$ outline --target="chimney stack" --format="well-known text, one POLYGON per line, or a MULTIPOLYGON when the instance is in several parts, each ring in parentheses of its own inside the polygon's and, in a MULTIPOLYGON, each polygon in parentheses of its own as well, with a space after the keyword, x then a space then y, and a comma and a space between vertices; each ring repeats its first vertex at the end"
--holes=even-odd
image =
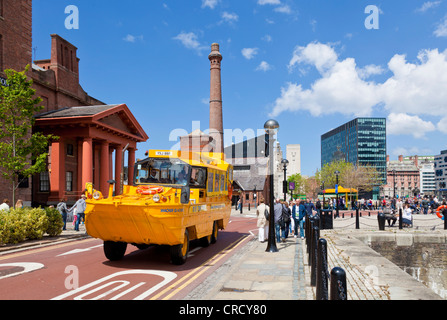
POLYGON ((210 61, 211 67, 211 74, 210 97, 210 116, 209 135, 213 138, 214 142, 214 148, 212 148, 211 152, 223 153, 223 124, 222 101, 221 76, 221 66, 222 56, 219 50, 219 44, 213 43, 211 47, 211 52, 208 57, 210 61))

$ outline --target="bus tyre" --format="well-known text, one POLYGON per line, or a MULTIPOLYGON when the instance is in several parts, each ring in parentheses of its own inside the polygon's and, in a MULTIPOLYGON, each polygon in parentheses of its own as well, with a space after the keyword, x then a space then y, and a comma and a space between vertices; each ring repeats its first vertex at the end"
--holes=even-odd
POLYGON ((175 265, 182 265, 186 262, 188 253, 189 251, 189 234, 187 229, 186 228, 184 236, 184 240, 182 244, 171 246, 170 251, 171 258, 171 262, 175 265))
POLYGON ((217 242, 218 234, 218 225, 217 221, 214 221, 213 227, 213 231, 211 237, 211 243, 214 244, 217 242))
POLYGON ((205 248, 206 247, 208 247, 211 243, 212 234, 209 235, 200 239, 200 245, 205 248))
POLYGON ((110 261, 117 261, 121 260, 124 256, 127 248, 127 243, 121 242, 105 241, 103 246, 105 255, 110 261))

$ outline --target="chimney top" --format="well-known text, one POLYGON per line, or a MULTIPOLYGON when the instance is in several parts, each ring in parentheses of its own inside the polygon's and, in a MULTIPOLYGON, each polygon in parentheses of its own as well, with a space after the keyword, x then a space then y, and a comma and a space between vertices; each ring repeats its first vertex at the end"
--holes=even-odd
POLYGON ((222 56, 220 52, 219 51, 219 44, 217 43, 213 43, 211 46, 211 53, 209 55, 209 59, 210 59, 217 56, 217 57, 222 58, 222 56))

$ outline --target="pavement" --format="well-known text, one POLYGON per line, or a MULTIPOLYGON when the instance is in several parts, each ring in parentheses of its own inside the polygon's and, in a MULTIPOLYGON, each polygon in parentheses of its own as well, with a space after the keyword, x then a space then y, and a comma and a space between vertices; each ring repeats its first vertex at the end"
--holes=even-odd
MULTIPOLYGON (((444 228, 443 221, 434 215, 414 215, 414 227, 399 230, 398 226, 386 227, 385 231, 379 231, 377 219, 377 211, 363 211, 359 221, 359 229, 356 229, 355 214, 345 210, 334 222, 333 229, 320 231, 320 237, 327 240, 328 273, 335 267, 341 267, 347 274, 347 300, 443 300, 440 296, 387 259, 376 252, 369 245, 372 241, 395 242, 399 246, 409 246, 414 243, 447 243, 447 232, 444 228)), ((267 242, 262 243, 258 241, 257 230, 254 230, 248 243, 238 251, 203 283, 194 289, 184 300, 316 300, 316 287, 311 285, 311 272, 305 240, 289 235, 285 243, 277 243, 278 252, 272 253, 266 252, 267 242)), ((80 231, 75 231, 69 223, 66 230, 58 237, 45 237, 41 239, 13 245, 0 246, 0 255, 29 249, 31 247, 49 245, 88 238, 83 225, 80 226, 80 231)), ((257 216, 254 208, 249 211, 245 209, 243 215, 238 211, 232 210, 232 216, 252 218, 257 216)))
MULTIPOLYGON (((345 271, 347 280, 347 300, 443 300, 440 296, 387 259, 376 252, 367 244, 373 241, 395 241, 398 245, 407 246, 417 242, 436 243, 447 243, 447 233, 441 220, 434 215, 414 215, 414 227, 399 230, 398 226, 386 227, 384 231, 379 231, 376 211, 364 211, 359 219, 359 229, 356 229, 355 212, 352 219, 350 211, 340 212, 340 218, 335 219, 333 229, 320 231, 320 237, 327 240, 328 273, 335 267, 340 267, 345 271)), ((199 300, 316 300, 316 287, 311 285, 311 273, 305 241, 289 235, 285 243, 277 243, 278 252, 274 253, 266 252, 267 242, 262 243, 258 241, 256 232, 247 245, 228 261, 203 284, 196 288, 186 299, 199 300)), ((254 208, 249 211, 245 209, 243 214, 233 209, 232 216, 256 217, 254 208)))

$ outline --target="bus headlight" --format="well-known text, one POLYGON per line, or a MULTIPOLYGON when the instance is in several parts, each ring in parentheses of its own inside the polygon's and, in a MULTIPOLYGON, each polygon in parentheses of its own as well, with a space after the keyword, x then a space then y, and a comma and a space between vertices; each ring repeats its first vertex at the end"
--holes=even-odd
POLYGON ((156 194, 152 196, 152 198, 154 202, 159 202, 160 200, 160 195, 156 194))
POLYGON ((100 192, 96 191, 93 193, 93 198, 96 200, 98 200, 102 197, 100 192))

